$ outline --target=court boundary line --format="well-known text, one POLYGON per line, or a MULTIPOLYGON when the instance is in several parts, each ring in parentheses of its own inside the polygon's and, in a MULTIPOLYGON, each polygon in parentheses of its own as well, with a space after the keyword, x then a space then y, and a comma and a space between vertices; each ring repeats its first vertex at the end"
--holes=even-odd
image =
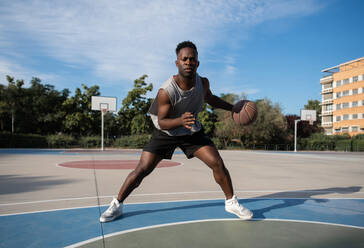
MULTIPOLYGON (((193 199, 177 200, 155 201, 144 202, 126 203, 123 205, 137 205, 148 204, 169 203, 185 202, 204 201, 209 201, 218 200, 225 201, 225 198, 209 198, 205 199, 193 199)), ((24 212, 20 212, 8 214, 0 214, 0 217, 6 216, 19 215, 31 214, 49 212, 78 209, 89 208, 94 208, 98 207, 98 205, 87 205, 85 206, 77 207, 61 208, 45 210, 34 211, 24 212)), ((363 198, 271 198, 258 197, 254 198, 239 198, 239 200, 250 200, 254 199, 267 200, 326 200, 324 199, 331 200, 364 200, 363 198)), ((99 207, 104 207, 109 206, 109 204, 103 204, 99 207)))
MULTIPOLYGON (((59 168, 68 169, 75 169, 90 170, 90 168, 85 168, 69 167, 59 165, 65 162, 63 162, 59 163, 56 163, 55 166, 59 168)), ((173 162, 179 163, 179 165, 171 166, 157 167, 154 169, 161 169, 179 166, 182 166, 186 163, 182 162, 174 161, 170 160, 173 162)), ((96 170, 133 170, 136 168, 131 168, 123 169, 125 168, 113 169, 99 169, 99 168, 96 170)), ((68 161, 65 163, 71 162, 88 161, 90 160, 76 160, 74 161, 68 161)), ((134 160, 129 160, 132 161, 140 161, 136 159, 132 159, 134 160)), ((122 159, 116 159, 119 160, 124 160, 122 159)), ((102 161, 100 160, 95 160, 98 161, 102 161)), ((107 160, 106 158, 105 161, 107 160)), ((112 160, 111 158, 110 160, 112 160)))
MULTIPOLYGON (((0 203, 0 206, 12 206, 19 205, 34 204, 51 202, 68 201, 72 201, 92 199, 97 199, 96 196, 87 196, 85 197, 65 198, 45 200, 33 201, 20 202, 6 203, 0 203)), ((304 190, 293 190, 289 191, 275 190, 233 190, 237 193, 295 193, 293 192, 300 193, 327 193, 325 194, 334 193, 341 193, 336 191, 326 191, 304 190)), ((154 193, 134 194, 129 196, 132 197, 156 196, 170 195, 177 195, 200 194, 206 194, 221 193, 221 191, 192 191, 190 192, 170 192, 154 193)), ((265 199, 364 199, 364 198, 306 198, 302 197, 282 198, 272 198, 258 197, 254 197, 254 199, 260 198, 265 199)), ((115 195, 109 195, 107 196, 98 196, 100 198, 113 198, 115 195)), ((352 194, 364 194, 364 192, 356 192, 352 194)), ((244 199, 250 199, 249 197, 244 199)), ((342 192, 345 193, 347 192, 342 192)))
MULTIPOLYGON (((217 219, 204 219, 188 221, 177 222, 161 224, 142 227, 138 228, 134 228, 122 231, 111 233, 104 236, 105 239, 115 236, 133 232, 164 227, 171 226, 187 224, 200 223, 208 222, 237 221, 245 221, 238 218, 221 218, 217 219)), ((270 219, 254 218, 245 222, 262 221, 282 222, 305 223, 323 225, 336 226, 348 228, 359 229, 364 229, 364 227, 361 227, 349 225, 339 224, 327 222, 311 221, 300 220, 290 219, 270 219)), ((74 248, 94 242, 103 239, 99 236, 94 238, 76 243, 65 247, 66 248, 74 248)))

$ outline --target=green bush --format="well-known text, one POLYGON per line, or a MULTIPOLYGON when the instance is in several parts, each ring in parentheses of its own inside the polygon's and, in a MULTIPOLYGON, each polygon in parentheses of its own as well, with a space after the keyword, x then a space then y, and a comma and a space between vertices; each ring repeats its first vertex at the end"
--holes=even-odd
POLYGON ((117 139, 115 141, 113 144, 114 147, 118 147, 137 148, 143 148, 149 141, 151 137, 151 135, 149 134, 138 134, 140 135, 136 135, 124 136, 117 139))
POLYGON ((364 140, 364 134, 360 134, 353 136, 353 139, 356 140, 364 140))
POLYGON ((364 138, 356 138, 358 139, 353 139, 352 142, 352 151, 359 152, 364 152, 364 138))
POLYGON ((77 141, 73 136, 69 135, 61 134, 57 134, 59 135, 50 135, 46 137, 48 144, 49 147, 52 148, 68 148, 73 147, 77 145, 77 141))
POLYGON ((47 141, 45 137, 40 135, 32 134, 14 134, 6 132, 2 132, 1 134, 0 132, 0 147, 3 148, 46 148, 47 146, 47 141))
POLYGON ((215 137, 213 138, 212 139, 212 140, 214 143, 217 149, 225 149, 225 144, 224 146, 223 140, 222 142, 219 138, 215 137))
MULTIPOLYGON (((84 137, 81 137, 79 140, 79 145, 83 148, 90 148, 101 147, 101 136, 88 136, 84 137)), ((104 146, 105 144, 106 146, 105 142, 106 143, 104 139, 104 146)))
POLYGON ((352 151, 352 140, 350 139, 343 140, 345 139, 341 140, 337 140, 335 144, 335 150, 338 151, 352 151))
POLYGON ((308 138, 299 139, 298 144, 299 149, 304 150, 333 150, 335 146, 335 141, 333 137, 332 136, 328 136, 321 133, 316 133, 314 134, 308 138))

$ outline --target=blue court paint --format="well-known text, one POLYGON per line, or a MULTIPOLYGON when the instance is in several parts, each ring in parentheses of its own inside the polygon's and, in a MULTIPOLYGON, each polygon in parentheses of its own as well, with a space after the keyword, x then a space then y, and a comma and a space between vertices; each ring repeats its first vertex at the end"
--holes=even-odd
MULTIPOLYGON (((84 241, 96 237, 101 236, 100 225, 98 221, 99 213, 97 207, 53 211, 36 213, 0 216, 0 247, 61 247, 84 241)), ((311 221, 354 226, 364 228, 364 199, 263 199, 243 199, 239 201, 253 211, 256 219, 277 219, 311 221)), ((103 224, 104 235, 131 229, 170 223, 209 219, 223 219, 234 218, 235 216, 224 211, 224 200, 203 200, 197 201, 169 202, 162 203, 132 204, 125 205, 123 217, 112 222, 103 224)), ((105 205, 102 210, 106 209, 105 205)))

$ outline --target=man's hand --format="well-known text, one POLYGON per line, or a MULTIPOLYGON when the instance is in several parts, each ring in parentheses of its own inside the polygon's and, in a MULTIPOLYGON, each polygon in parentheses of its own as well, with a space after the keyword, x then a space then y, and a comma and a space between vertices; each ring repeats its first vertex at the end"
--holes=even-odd
POLYGON ((246 102, 250 102, 247 100, 241 100, 239 101, 235 104, 233 105, 232 109, 232 113, 239 113, 244 105, 245 105, 246 102))
POLYGON ((183 126, 189 129, 191 129, 191 127, 194 123, 195 125, 195 119, 196 121, 194 114, 190 112, 185 112, 185 113, 181 115, 180 120, 181 118, 182 126, 183 126))

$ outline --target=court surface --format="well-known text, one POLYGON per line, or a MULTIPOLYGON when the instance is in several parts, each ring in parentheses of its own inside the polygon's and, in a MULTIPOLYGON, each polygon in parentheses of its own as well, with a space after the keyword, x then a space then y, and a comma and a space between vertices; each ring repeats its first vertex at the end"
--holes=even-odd
POLYGON ((125 178, 136 165, 141 150, 68 150, 0 149, 0 247, 364 247, 364 153, 305 152, 219 151, 232 177, 235 192, 242 204, 254 212, 254 220, 243 221, 224 211, 224 196, 215 182, 210 169, 197 159, 187 159, 180 151, 176 152, 171 160, 165 160, 132 194, 125 202, 124 215, 113 222, 100 224, 98 218, 116 194, 125 178))

